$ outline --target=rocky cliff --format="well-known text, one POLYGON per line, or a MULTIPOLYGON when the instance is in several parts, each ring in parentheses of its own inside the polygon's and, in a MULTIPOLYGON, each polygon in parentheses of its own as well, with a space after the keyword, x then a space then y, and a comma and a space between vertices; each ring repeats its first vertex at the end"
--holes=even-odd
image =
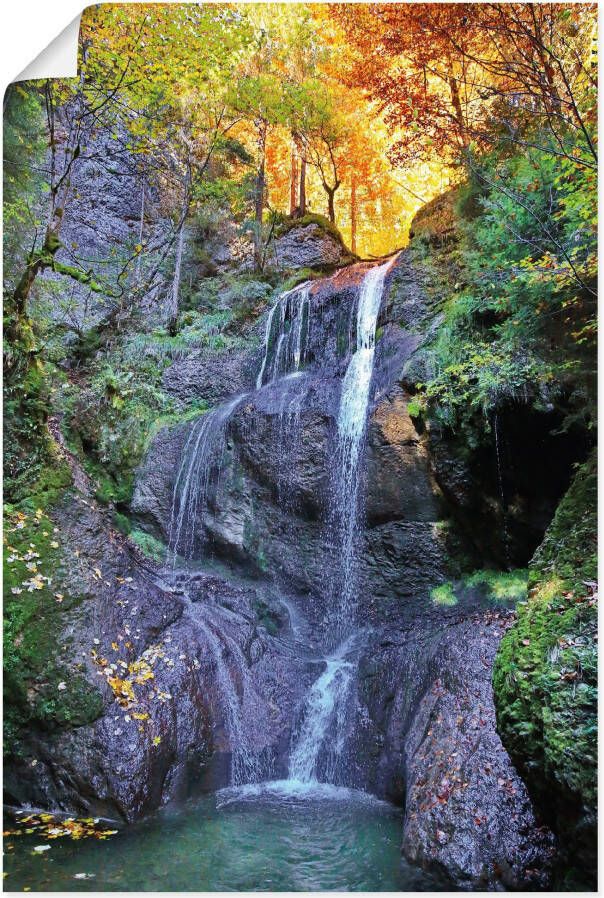
MULTIPOLYGON (((181 411, 178 422, 158 429, 138 470, 128 516, 165 556, 162 564, 143 557, 130 539, 114 532, 115 518, 93 498, 72 490, 48 509, 49 524, 62 530, 61 559, 53 572, 53 593, 78 596, 62 610, 58 643, 24 689, 5 785, 10 802, 135 819, 194 790, 215 788, 247 777, 284 777, 296 710, 317 674, 316 651, 335 608, 339 544, 332 526, 334 443, 342 381, 355 347, 358 292, 370 265, 358 264, 296 288, 271 308, 248 316, 248 340, 234 347, 194 348, 164 368, 161 387, 181 411), (84 682, 92 694, 85 715, 33 714, 38 698, 62 702, 84 682), (211 411, 187 415, 191 401, 208 399, 211 411), (53 678, 48 673, 60 655, 61 666, 53 678)), ((387 275, 379 319, 361 488, 357 618, 362 623, 354 709, 348 721, 343 782, 393 800, 404 807, 403 852, 413 862, 438 871, 457 888, 537 888, 547 886, 555 840, 533 808, 530 797, 497 732, 491 673, 499 642, 515 619, 510 603, 488 590, 451 585, 464 571, 506 558, 524 562, 542 535, 558 496, 541 492, 538 457, 524 451, 517 467, 529 466, 514 482, 514 501, 502 499, 496 447, 481 445, 466 452, 461 438, 420 417, 413 402, 429 343, 439 325, 439 298, 427 288, 431 273, 412 247, 399 255, 387 275), (503 545, 497 534, 504 517, 510 538, 503 545)), ((344 257, 311 223, 278 238, 289 266, 335 267, 344 257)), ((514 456, 516 435, 505 419, 506 454, 514 456)), ((566 456, 558 460, 557 492, 568 475, 566 456)), ((77 459, 71 459, 72 476, 82 485, 77 459)))

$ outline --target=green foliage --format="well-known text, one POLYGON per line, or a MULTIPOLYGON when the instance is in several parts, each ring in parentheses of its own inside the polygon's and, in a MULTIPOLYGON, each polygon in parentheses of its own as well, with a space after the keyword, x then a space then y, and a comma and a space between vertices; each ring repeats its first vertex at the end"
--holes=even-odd
POLYGON ((432 589, 430 596, 433 603, 445 607, 451 607, 461 603, 469 605, 515 604, 526 597, 528 573, 526 569, 519 569, 511 571, 500 571, 485 569, 479 569, 463 576, 462 578, 453 582, 446 582, 432 589))
POLYGON ((3 212, 4 274, 5 282, 13 283, 25 260, 25 253, 32 247, 32 236, 41 224, 39 209, 40 200, 45 185, 38 172, 44 156, 45 148, 41 96, 34 85, 26 83, 10 85, 5 96, 3 139, 3 212))
POLYGON ((90 368, 88 383, 63 383, 55 401, 64 409, 64 427, 70 446, 82 459, 87 471, 97 483, 96 496, 102 502, 127 505, 132 493, 134 473, 143 455, 151 428, 158 417, 172 411, 172 404, 160 389, 162 367, 154 359, 141 353, 134 365, 127 339, 108 355, 97 356, 90 368))
POLYGON ((145 556, 156 562, 161 562, 165 559, 167 550, 166 546, 160 541, 148 533, 139 529, 131 530, 130 538, 145 556))
MULTIPOLYGON (((507 749, 526 776, 527 784, 542 808, 549 814, 562 840, 563 851, 595 858, 597 765, 597 605, 596 593, 597 561, 597 500, 596 461, 595 456, 578 471, 575 480, 560 505, 542 543, 530 565, 528 600, 519 607, 518 623, 503 638, 493 672, 499 729, 507 749)), ((584 871, 579 871, 575 888, 586 887, 584 871)))
POLYGON ((465 588, 482 587, 488 596, 494 601, 510 601, 517 602, 526 598, 528 575, 526 568, 509 571, 497 571, 482 569, 465 576, 462 581, 465 588))
POLYGON ((424 353, 424 376, 418 383, 417 411, 423 402, 432 416, 449 427, 469 426, 477 420, 488 421, 500 407, 521 403, 540 408, 556 399, 561 392, 576 392, 576 401, 588 425, 594 413, 592 374, 595 332, 595 305, 593 291, 595 280, 596 193, 593 173, 536 150, 515 155, 499 148, 471 164, 469 181, 453 195, 449 193, 423 210, 413 228, 416 237, 434 244, 432 259, 425 263, 440 295, 441 322, 424 353))
POLYGON ((449 607, 457 605, 458 600, 455 594, 453 586, 451 583, 444 583, 437 587, 433 588, 430 595, 433 603, 443 607, 449 607))
POLYGON ((43 490, 18 506, 6 505, 4 511, 5 540, 3 576, 4 582, 4 691, 5 753, 19 753, 19 737, 24 728, 41 727, 48 730, 69 726, 78 726, 93 720, 101 713, 102 695, 66 664, 69 639, 61 640, 65 625, 63 614, 76 608, 80 602, 76 587, 63 593, 60 579, 63 549, 59 527, 46 509, 48 503, 55 500, 64 483, 59 477, 48 476, 39 483, 43 490))
POLYGON ((34 495, 66 485, 70 480, 66 467, 59 458, 56 447, 50 436, 46 423, 50 396, 45 370, 41 363, 36 360, 6 372, 4 383, 4 454, 5 498, 12 502, 20 501, 29 495, 34 495))

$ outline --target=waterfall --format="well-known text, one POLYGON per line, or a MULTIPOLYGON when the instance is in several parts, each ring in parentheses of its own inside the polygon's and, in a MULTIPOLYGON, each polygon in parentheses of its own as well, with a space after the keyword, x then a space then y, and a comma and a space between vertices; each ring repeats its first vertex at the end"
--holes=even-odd
POLYGON ((369 270, 362 281, 357 308, 356 349, 351 357, 343 381, 337 423, 335 470, 332 485, 332 494, 330 515, 331 529, 335 536, 336 550, 340 555, 340 580, 337 584, 339 624, 345 627, 350 624, 355 596, 355 541, 359 525, 359 485, 361 477, 361 461, 366 429, 375 351, 375 337, 377 321, 381 306, 385 277, 395 259, 391 259, 387 263, 369 270))
POLYGON ((174 487, 170 523, 168 534, 168 547, 174 565, 178 554, 188 559, 192 557, 196 541, 201 538, 196 525, 198 515, 207 504, 210 485, 210 475, 214 466, 218 465, 219 475, 223 457, 225 431, 229 418, 243 397, 241 394, 229 402, 201 416, 192 428, 183 450, 182 459, 174 487))
POLYGON ((189 605, 192 620, 203 633, 209 650, 216 667, 216 677, 220 690, 220 697, 223 709, 225 727, 231 750, 230 783, 235 786, 260 781, 270 776, 269 764, 263 763, 250 738, 250 729, 257 733, 264 724, 262 714, 258 716, 256 698, 245 657, 235 638, 230 638, 220 623, 211 625, 207 618, 208 608, 189 605), (238 693, 232 670, 237 672, 241 685, 241 699, 238 693))
POLYGON ((354 665, 341 656, 325 660, 326 668, 312 686, 304 705, 301 721, 293 739, 288 771, 289 779, 298 783, 308 783, 317 782, 320 776, 319 763, 322 751, 327 753, 322 773, 326 782, 332 783, 336 777, 345 739, 346 711, 347 702, 354 673, 354 665))
POLYGON ((256 388, 260 389, 264 384, 272 382, 282 375, 300 370, 301 365, 304 361, 309 329, 309 308, 310 282, 306 282, 282 294, 270 311, 266 324, 263 361, 256 383, 256 388), (277 334, 273 333, 277 328, 277 334))
MULTIPOLYGON (((332 618, 325 642, 333 644, 337 635, 349 637, 322 662, 323 669, 311 686, 298 711, 291 738, 287 780, 279 781, 281 788, 290 793, 318 786, 333 788, 345 779, 344 759, 356 682, 358 652, 352 648, 359 635, 354 626, 354 603, 356 596, 356 543, 362 522, 360 485, 375 353, 375 333, 387 274, 393 260, 365 271, 359 290, 356 312, 356 343, 342 381, 336 424, 328 520, 330 540, 339 572, 331 586, 338 599, 332 603, 332 618)), ((281 382, 265 396, 277 421, 273 438, 279 454, 277 497, 280 506, 293 511, 289 472, 296 460, 302 410, 307 404, 314 380, 301 370, 311 359, 309 335, 311 323, 310 282, 282 294, 271 308, 266 321, 263 358, 256 382, 256 390, 281 382)), ((231 786, 259 789, 270 773, 253 747, 253 734, 263 728, 262 705, 252 684, 249 668, 236 638, 229 635, 225 620, 208 623, 208 608, 194 612, 195 620, 202 629, 214 664, 231 751, 231 786)), ((199 418, 189 433, 175 484, 168 543, 173 556, 193 557, 199 520, 210 499, 210 486, 217 490, 224 451, 226 429, 229 418, 244 397, 240 396, 199 418)), ((326 581, 333 564, 331 557, 326 564, 326 581)), ((354 331, 354 316, 349 315, 349 325, 354 331)))
POLYGON ((307 400, 310 387, 309 380, 300 371, 282 378, 283 393, 280 398, 278 414, 276 423, 274 440, 279 449, 277 495, 278 504, 283 510, 294 511, 296 506, 295 499, 292 489, 291 471, 297 462, 297 454, 300 444, 302 434, 301 423, 301 414, 307 400))
POLYGON ((248 782, 256 782, 259 778, 258 767, 256 759, 248 744, 242 721, 241 708, 234 684, 223 655, 223 647, 218 637, 209 626, 199 623, 200 627, 203 631, 214 660, 216 664, 217 678, 221 688, 221 696, 231 748, 231 784, 238 785, 248 782))

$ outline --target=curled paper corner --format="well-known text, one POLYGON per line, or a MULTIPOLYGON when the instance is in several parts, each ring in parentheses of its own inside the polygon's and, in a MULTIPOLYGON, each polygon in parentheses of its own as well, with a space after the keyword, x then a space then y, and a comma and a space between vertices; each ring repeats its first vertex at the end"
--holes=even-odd
POLYGON ((52 78, 72 78, 77 76, 78 60, 78 42, 80 23, 82 13, 79 13, 49 44, 12 82, 52 78))

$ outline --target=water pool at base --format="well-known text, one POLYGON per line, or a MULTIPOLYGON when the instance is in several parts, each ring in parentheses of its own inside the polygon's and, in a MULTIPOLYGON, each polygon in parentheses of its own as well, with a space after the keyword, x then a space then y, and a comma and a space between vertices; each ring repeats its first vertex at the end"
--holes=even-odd
POLYGON ((84 891, 267 891, 345 890, 350 891, 422 891, 438 888, 428 875, 406 864, 400 853, 402 826, 400 811, 362 794, 337 789, 332 795, 305 790, 305 794, 286 794, 278 787, 265 791, 247 790, 238 795, 233 789, 193 802, 178 811, 166 809, 147 821, 131 826, 105 841, 56 839, 48 842, 50 850, 34 854, 33 846, 45 843, 38 835, 6 838, 4 863, 6 891, 84 891))

